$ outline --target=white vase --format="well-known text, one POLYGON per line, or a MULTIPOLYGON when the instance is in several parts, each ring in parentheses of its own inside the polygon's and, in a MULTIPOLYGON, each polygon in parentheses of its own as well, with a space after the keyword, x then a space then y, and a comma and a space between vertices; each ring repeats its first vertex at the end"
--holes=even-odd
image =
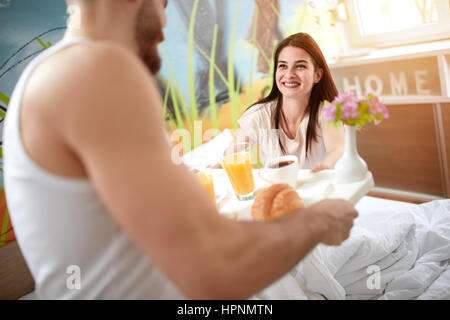
POLYGON ((350 183, 360 181, 365 179, 367 175, 368 169, 366 162, 360 157, 357 151, 356 136, 356 126, 350 125, 344 125, 345 135, 345 143, 343 156, 336 162, 335 167, 335 179, 336 183, 350 183))

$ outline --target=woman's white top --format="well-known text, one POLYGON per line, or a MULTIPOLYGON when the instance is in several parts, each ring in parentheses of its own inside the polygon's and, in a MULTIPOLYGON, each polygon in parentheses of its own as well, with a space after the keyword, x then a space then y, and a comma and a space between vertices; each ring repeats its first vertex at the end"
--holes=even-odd
POLYGON ((69 178, 53 174, 42 168, 31 159, 24 148, 19 129, 19 116, 24 88, 33 70, 45 59, 68 46, 90 40, 79 38, 59 42, 43 52, 28 65, 15 88, 8 108, 3 138, 4 144, 4 179, 8 208, 18 243, 35 282, 35 290, 37 298, 46 299, 173 299, 184 298, 168 279, 137 246, 113 219, 104 206, 91 182, 86 179, 69 178))
POLYGON ((312 140, 307 159, 306 157, 306 134, 309 118, 308 114, 305 115, 299 126, 295 139, 290 139, 281 128, 277 130, 272 127, 272 115, 275 110, 277 100, 270 102, 256 105, 245 111, 239 119, 238 122, 245 135, 249 137, 251 143, 257 143, 259 147, 261 160, 263 164, 273 158, 283 155, 282 151, 279 145, 279 137, 286 151, 286 154, 295 155, 299 158, 299 168, 310 169, 324 160, 326 156, 326 151, 322 135, 320 124, 317 129, 318 138, 316 142, 312 140))

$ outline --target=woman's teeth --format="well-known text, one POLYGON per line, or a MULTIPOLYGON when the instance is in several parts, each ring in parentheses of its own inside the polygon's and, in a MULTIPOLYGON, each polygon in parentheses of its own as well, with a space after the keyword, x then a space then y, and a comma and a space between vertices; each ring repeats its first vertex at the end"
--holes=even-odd
POLYGON ((291 88, 299 86, 299 84, 297 83, 289 83, 285 82, 284 85, 285 86, 289 88, 291 88))

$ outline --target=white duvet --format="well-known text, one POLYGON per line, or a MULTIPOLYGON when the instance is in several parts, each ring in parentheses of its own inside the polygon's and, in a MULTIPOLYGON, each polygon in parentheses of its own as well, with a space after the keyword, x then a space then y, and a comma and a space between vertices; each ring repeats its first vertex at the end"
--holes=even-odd
POLYGON ((387 206, 382 210, 371 210, 359 209, 359 216, 355 221, 350 237, 339 246, 319 245, 292 270, 278 281, 255 296, 254 299, 450 299, 450 200, 437 200, 423 204, 399 207, 387 206))

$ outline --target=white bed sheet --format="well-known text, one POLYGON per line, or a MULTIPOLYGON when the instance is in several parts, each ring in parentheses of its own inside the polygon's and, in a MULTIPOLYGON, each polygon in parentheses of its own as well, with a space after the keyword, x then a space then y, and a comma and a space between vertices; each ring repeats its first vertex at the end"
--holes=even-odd
POLYGON ((339 246, 331 246, 319 245, 290 272, 278 281, 253 297, 255 299, 450 299, 450 199, 434 201, 419 205, 403 202, 365 196, 355 206, 359 213, 349 238, 339 246))
POLYGON ((368 196, 364 196, 356 203, 355 208, 360 212, 364 214, 377 211, 384 210, 388 210, 394 212, 411 209, 417 205, 407 202, 393 200, 389 200, 385 199, 368 196))

